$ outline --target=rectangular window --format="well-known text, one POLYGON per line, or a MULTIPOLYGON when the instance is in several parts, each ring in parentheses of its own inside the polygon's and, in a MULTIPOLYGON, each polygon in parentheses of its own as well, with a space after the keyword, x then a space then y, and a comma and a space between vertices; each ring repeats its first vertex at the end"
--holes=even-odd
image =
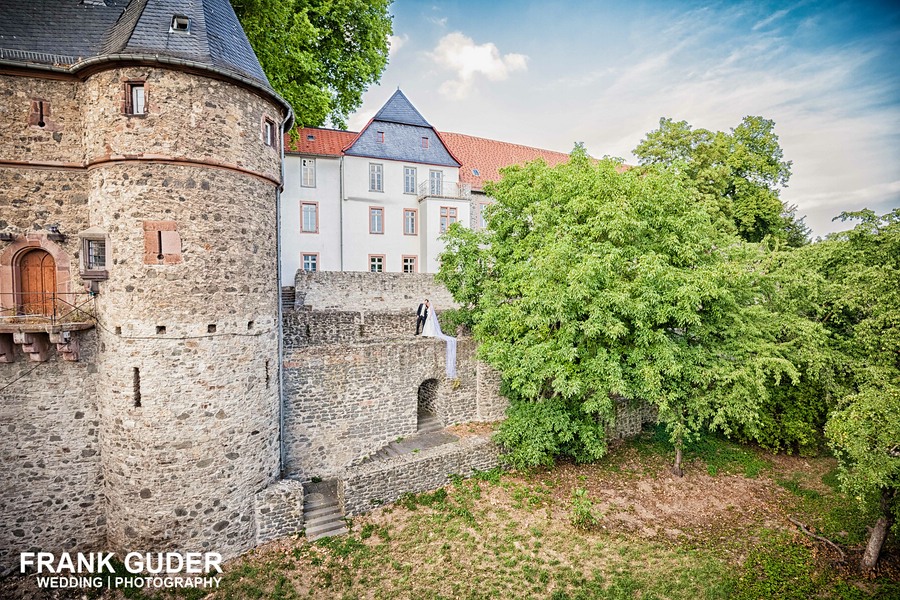
POLYGON ((304 187, 316 187, 316 182, 315 159, 305 158, 301 160, 301 185, 304 187))
POLYGON ((478 203, 478 226, 479 230, 485 230, 487 227, 487 223, 485 214, 486 208, 490 205, 486 203, 478 203))
POLYGON ((384 232, 383 226, 384 220, 384 208, 380 207, 370 207, 370 234, 383 234, 384 232))
POLYGON ((383 131, 377 131, 376 134, 376 142, 379 143, 384 143, 385 139, 385 135, 383 131))
POLYGON ((421 144, 423 149, 425 149, 429 148, 429 138, 425 136, 424 135, 421 139, 421 144))
POLYGON ((383 272, 384 268, 385 255, 369 255, 369 272, 383 272))
POLYGON ((402 273, 417 273, 417 256, 402 256, 402 273))
POLYGON ((440 232, 442 233, 446 232, 451 224, 457 222, 457 207, 440 207, 440 232))
POLYGON ((303 253, 302 256, 302 269, 306 272, 316 272, 318 269, 318 261, 319 257, 318 253, 303 253))
POLYGON ((302 221, 301 228, 301 232, 306 233, 318 233, 318 203, 314 202, 302 202, 301 205, 302 221))
POLYGON ((442 196, 442 171, 435 171, 431 170, 429 174, 429 191, 432 196, 442 196))
POLYGON ((370 163, 369 165, 370 191, 383 192, 383 168, 381 164, 370 163))
POLYGON ((106 266, 106 244, 105 240, 91 239, 86 239, 86 249, 85 264, 87 270, 103 270, 106 266))
POLYGON ((263 133, 263 137, 264 143, 268 146, 273 146, 275 137, 275 126, 273 121, 268 118, 264 119, 263 133))
POLYGON ((403 226, 404 235, 417 235, 417 209, 404 209, 403 226))
POLYGON ((146 100, 144 82, 126 82, 125 87, 125 113, 129 115, 142 115, 146 114, 146 100))
POLYGON ((414 194, 417 193, 417 180, 416 168, 408 167, 404 167, 404 193, 414 194))

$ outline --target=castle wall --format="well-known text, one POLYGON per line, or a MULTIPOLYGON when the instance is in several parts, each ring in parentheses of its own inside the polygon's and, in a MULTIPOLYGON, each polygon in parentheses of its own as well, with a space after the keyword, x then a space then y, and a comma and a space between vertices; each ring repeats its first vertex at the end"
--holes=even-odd
POLYGON ((333 310, 379 312, 402 312, 413 316, 419 304, 427 297, 440 310, 459 307, 448 290, 442 285, 435 282, 433 275, 424 273, 416 274, 352 272, 329 272, 321 271, 308 273, 301 270, 297 272, 295 280, 297 307, 307 307, 316 310, 333 310))
POLYGON ((95 381, 98 340, 95 330, 79 334, 81 357, 80 362, 66 362, 55 352, 43 363, 29 362, 19 347, 15 347, 15 363, 0 364, 0 471, 0 565, 0 574, 18 568, 18 553, 34 548, 82 551, 103 550, 106 533, 99 441, 100 417, 98 413, 95 381))
POLYGON ((486 435, 463 439, 453 444, 447 444, 424 450, 415 454, 407 454, 388 459, 347 468, 341 475, 338 494, 346 515, 353 516, 367 512, 383 504, 393 502, 406 493, 418 493, 439 488, 449 483, 450 475, 469 476, 476 471, 486 471, 500 465, 500 450, 486 435))

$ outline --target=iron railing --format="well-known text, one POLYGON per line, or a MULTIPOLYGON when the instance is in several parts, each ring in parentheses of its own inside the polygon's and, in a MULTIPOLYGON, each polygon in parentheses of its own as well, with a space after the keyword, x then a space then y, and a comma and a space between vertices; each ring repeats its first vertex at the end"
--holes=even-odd
POLYGON ((57 325, 71 323, 95 322, 94 300, 95 294, 88 292, 8 292, 0 294, 0 324, 38 324, 57 325))
POLYGON ((429 197, 456 199, 469 199, 471 194, 471 185, 466 183, 447 181, 423 181, 418 188, 418 199, 429 197))

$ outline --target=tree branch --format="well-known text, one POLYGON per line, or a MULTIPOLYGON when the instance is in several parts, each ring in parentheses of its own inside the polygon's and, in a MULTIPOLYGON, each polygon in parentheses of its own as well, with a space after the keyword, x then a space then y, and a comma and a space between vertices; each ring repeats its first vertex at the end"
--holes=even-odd
POLYGON ((839 553, 841 562, 845 561, 845 553, 833 542, 826 538, 813 533, 802 523, 790 516, 788 516, 788 520, 795 525, 805 534, 815 539, 825 543, 832 547, 839 553))

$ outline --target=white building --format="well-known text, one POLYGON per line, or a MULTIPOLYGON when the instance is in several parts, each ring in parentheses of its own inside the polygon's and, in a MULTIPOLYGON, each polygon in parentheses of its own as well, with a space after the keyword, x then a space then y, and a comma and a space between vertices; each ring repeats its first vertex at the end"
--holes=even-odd
POLYGON ((453 221, 476 228, 482 225, 482 207, 491 201, 482 192, 483 181, 499 179, 499 168, 540 158, 553 165, 568 159, 567 154, 435 130, 398 89, 360 133, 316 128, 301 128, 298 140, 285 139, 285 188, 282 197, 282 285, 292 285, 296 270, 415 272, 435 273, 439 268, 437 257, 444 248, 438 238, 453 221))

